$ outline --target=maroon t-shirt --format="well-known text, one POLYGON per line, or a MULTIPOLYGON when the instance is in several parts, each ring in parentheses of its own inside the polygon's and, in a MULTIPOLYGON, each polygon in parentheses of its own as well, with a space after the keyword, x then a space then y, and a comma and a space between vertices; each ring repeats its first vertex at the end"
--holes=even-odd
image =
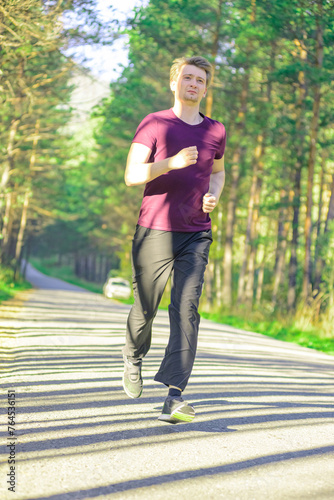
POLYGON ((138 127, 133 142, 143 144, 151 149, 152 153, 148 162, 157 162, 175 155, 184 148, 196 145, 199 153, 197 163, 182 169, 170 171, 147 183, 145 189, 139 216, 138 224, 148 228, 169 231, 192 232, 210 229, 211 221, 210 216, 202 211, 202 198, 209 190, 210 177, 214 159, 221 159, 224 153, 226 140, 225 126, 219 122, 204 116, 202 123, 195 125, 187 124, 176 116, 172 109, 152 113, 145 117, 138 127))

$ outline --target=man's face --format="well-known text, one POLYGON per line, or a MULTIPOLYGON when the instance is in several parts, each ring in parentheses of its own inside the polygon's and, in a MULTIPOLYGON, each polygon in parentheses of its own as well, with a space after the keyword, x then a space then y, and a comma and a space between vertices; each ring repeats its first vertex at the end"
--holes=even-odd
POLYGON ((192 65, 184 65, 181 69, 179 74, 176 80, 171 82, 171 89, 175 94, 175 99, 189 104, 193 103, 196 104, 200 103, 201 99, 206 96, 206 72, 202 69, 192 65))

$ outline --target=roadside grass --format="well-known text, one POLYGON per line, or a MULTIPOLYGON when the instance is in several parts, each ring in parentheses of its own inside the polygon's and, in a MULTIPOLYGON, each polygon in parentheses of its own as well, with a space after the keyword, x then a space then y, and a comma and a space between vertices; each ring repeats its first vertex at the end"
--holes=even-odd
MULTIPOLYGON (((310 324, 306 327, 300 329, 300 317, 281 317, 277 314, 265 314, 258 311, 251 313, 247 313, 241 310, 232 311, 232 313, 227 313, 223 311, 213 311, 209 312, 200 310, 200 314, 204 318, 215 322, 232 326, 236 328, 266 335, 276 339, 297 344, 301 346, 318 350, 334 356, 334 333, 331 328, 328 334, 321 327, 310 324)), ((95 284, 78 278, 74 275, 72 267, 63 265, 59 266, 54 258, 46 259, 31 258, 30 261, 35 268, 47 275, 58 278, 96 293, 103 293, 102 289, 102 285, 95 284)), ((169 302, 170 285, 168 284, 160 305, 160 309, 167 309, 169 302)), ((130 305, 133 303, 133 296, 126 300, 119 299, 119 302, 130 305)))
POLYGON ((12 269, 8 267, 4 266, 0 266, 0 303, 4 301, 14 297, 18 292, 30 289, 32 288, 30 284, 21 277, 14 281, 14 273, 12 269))
POLYGON ((34 258, 30 258, 29 261, 33 267, 34 267, 39 271, 49 276, 57 278, 77 286, 79 286, 88 290, 95 293, 103 293, 102 284, 93 283, 83 279, 78 278, 74 273, 72 266, 68 265, 58 265, 54 258, 46 259, 34 258))
POLYGON ((334 356, 334 334, 329 335, 319 327, 311 325, 302 330, 298 325, 298 319, 292 317, 283 319, 273 315, 267 317, 263 314, 259 314, 258 312, 245 314, 242 311, 239 315, 235 314, 225 314, 221 312, 209 313, 205 312, 201 312, 201 316, 216 322, 232 326, 236 328, 266 335, 276 339, 297 344, 301 346, 318 350, 334 356))
MULTIPOLYGON (((201 310, 200 306, 200 313, 201 317, 208 319, 217 323, 228 325, 239 329, 262 334, 280 340, 297 344, 304 347, 310 348, 334 355, 334 326, 328 334, 322 327, 322 325, 316 326, 309 325, 303 328, 299 327, 300 320, 300 316, 294 317, 280 318, 278 314, 266 315, 258 311, 251 313, 247 313, 241 310, 235 311, 232 314, 228 313, 213 311, 209 312, 201 310)), ((169 290, 166 290, 162 298, 160 306, 161 309, 168 309, 169 299, 169 290)), ((124 303, 133 304, 133 297, 127 301, 121 301, 124 303)))

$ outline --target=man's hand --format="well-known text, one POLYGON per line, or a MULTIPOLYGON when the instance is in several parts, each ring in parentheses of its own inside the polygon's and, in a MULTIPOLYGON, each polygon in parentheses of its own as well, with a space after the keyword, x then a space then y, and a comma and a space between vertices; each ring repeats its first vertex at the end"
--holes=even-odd
POLYGON ((203 198, 203 200, 202 209, 204 213, 209 213, 213 211, 213 210, 216 206, 218 201, 216 197, 212 194, 210 193, 206 193, 203 198))
POLYGON ((175 169, 181 169, 193 164, 197 162, 198 155, 198 151, 196 146, 192 146, 183 149, 178 153, 174 156, 170 158, 169 163, 169 168, 174 170, 175 169))

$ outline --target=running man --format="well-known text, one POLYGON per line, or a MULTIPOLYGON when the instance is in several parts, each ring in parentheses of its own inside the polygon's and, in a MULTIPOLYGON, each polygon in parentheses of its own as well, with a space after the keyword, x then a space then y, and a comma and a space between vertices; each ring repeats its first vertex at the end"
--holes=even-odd
POLYGON ((211 64, 203 57, 195 57, 175 59, 170 72, 170 86, 175 98, 173 108, 149 114, 139 125, 133 140, 128 156, 125 174, 126 186, 146 184, 132 248, 134 302, 127 321, 126 343, 123 349, 124 368, 123 387, 128 397, 137 398, 142 395, 143 383, 141 372, 142 361, 151 346, 152 326, 169 275, 172 281, 171 298, 169 308, 170 336, 161 365, 154 379, 166 385, 169 389, 159 420, 174 423, 192 421, 195 415, 194 408, 182 399, 182 394, 188 382, 192 370, 196 352, 200 317, 198 309, 212 237, 210 214, 218 203, 225 182, 224 159, 226 135, 224 126, 219 122, 205 116, 200 111, 200 103, 206 95, 212 72, 211 64))

